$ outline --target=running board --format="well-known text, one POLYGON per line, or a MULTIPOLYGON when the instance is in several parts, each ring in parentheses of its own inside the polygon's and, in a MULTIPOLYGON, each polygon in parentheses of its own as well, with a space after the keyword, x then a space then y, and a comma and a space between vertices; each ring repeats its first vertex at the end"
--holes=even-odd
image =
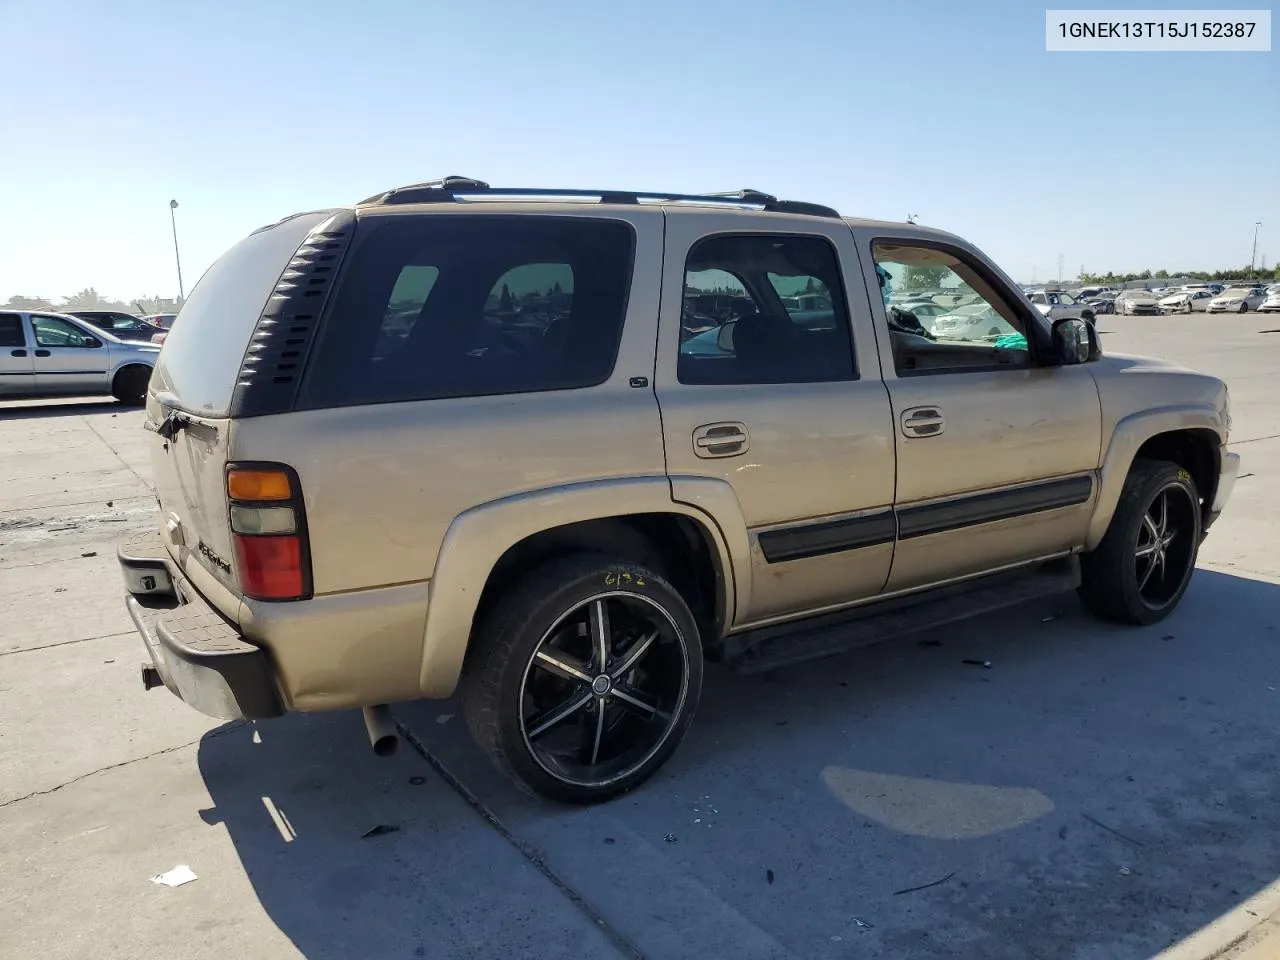
POLYGON ((855 608, 745 631, 724 638, 724 662, 738 673, 757 673, 865 647, 909 633, 924 631, 1017 605, 1031 600, 1072 591, 1080 584, 1079 558, 1072 556, 877 602, 855 608))

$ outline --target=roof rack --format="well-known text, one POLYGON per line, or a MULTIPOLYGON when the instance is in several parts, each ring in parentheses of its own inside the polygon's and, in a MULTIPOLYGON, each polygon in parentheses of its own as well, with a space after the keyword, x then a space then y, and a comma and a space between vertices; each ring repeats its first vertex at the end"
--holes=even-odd
POLYGON ((808 202, 780 200, 775 196, 751 189, 720 193, 682 194, 658 191, 635 191, 493 187, 483 181, 463 176, 449 176, 441 179, 413 184, 391 189, 363 200, 358 205, 385 205, 464 201, 468 199, 560 199, 615 204, 695 204, 743 207, 767 211, 836 218, 841 215, 834 208, 808 202))

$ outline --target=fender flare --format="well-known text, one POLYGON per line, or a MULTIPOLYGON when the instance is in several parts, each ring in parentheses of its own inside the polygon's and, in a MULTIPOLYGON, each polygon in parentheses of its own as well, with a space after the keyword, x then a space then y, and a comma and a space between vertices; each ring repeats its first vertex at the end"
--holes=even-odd
POLYGON ((730 505, 722 493, 705 488, 706 480, 681 487, 699 498, 692 504, 673 499, 673 481, 665 475, 589 481, 526 492, 476 506, 455 517, 445 534, 430 587, 419 682, 424 697, 447 698, 456 690, 482 592, 500 558, 515 544, 548 529, 574 523, 642 513, 669 513, 689 517, 708 534, 722 575, 721 596, 726 623, 731 623, 738 610, 745 610, 744 584, 749 584, 749 542, 741 510, 727 483, 719 482, 733 498, 730 505))
MULTIPOLYGON (((1084 547, 1086 552, 1096 548, 1105 534, 1119 502, 1125 480, 1142 444, 1160 434, 1191 430, 1211 431, 1218 438, 1220 458, 1227 427, 1221 411, 1210 405, 1197 403, 1164 406, 1131 414, 1118 422, 1112 434, 1101 468, 1097 503, 1089 526, 1084 547)), ((1212 491, 1201 491, 1206 496, 1212 496, 1212 491)))

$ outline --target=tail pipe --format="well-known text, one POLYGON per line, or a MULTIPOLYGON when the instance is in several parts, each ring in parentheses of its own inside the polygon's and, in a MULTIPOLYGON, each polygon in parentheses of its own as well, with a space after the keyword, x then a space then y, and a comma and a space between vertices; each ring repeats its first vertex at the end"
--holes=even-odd
POLYGON ((393 755, 398 749, 400 738, 388 706, 383 704, 363 708, 364 721, 373 751, 377 756, 386 757, 393 755))

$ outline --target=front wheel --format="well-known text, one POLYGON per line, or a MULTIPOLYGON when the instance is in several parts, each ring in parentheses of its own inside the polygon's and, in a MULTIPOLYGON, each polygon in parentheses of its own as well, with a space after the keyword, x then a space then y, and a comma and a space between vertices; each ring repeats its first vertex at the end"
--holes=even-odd
POLYGON ((1242 301, 1239 308, 1238 312, 1242 314, 1247 313, 1249 308, 1247 301, 1242 301))
POLYGON ((1099 618, 1121 623, 1141 625, 1157 622, 1172 612, 1184 594, 1194 570, 1201 534, 1200 496, 1190 472, 1176 464, 1164 461, 1139 461, 1130 470, 1108 530, 1096 549, 1082 556, 1080 596, 1090 611, 1099 618))
POLYGON ((1181 311, 1184 314, 1190 314, 1192 311, 1192 307, 1190 301, 1186 301, 1182 306, 1181 311))
POLYGON ((141 405, 145 400, 150 378, 152 372, 151 368, 143 366, 134 366, 124 368, 117 373, 112 384, 112 395, 122 403, 130 405, 141 405))
POLYGON ((552 800, 582 804, 602 802, 637 787, 667 761, 685 734, 700 699, 703 665, 698 627, 685 601, 671 585, 648 568, 603 557, 580 556, 554 561, 529 575, 505 596, 498 598, 479 627, 462 677, 462 705, 469 729, 478 745, 525 790, 552 800))

